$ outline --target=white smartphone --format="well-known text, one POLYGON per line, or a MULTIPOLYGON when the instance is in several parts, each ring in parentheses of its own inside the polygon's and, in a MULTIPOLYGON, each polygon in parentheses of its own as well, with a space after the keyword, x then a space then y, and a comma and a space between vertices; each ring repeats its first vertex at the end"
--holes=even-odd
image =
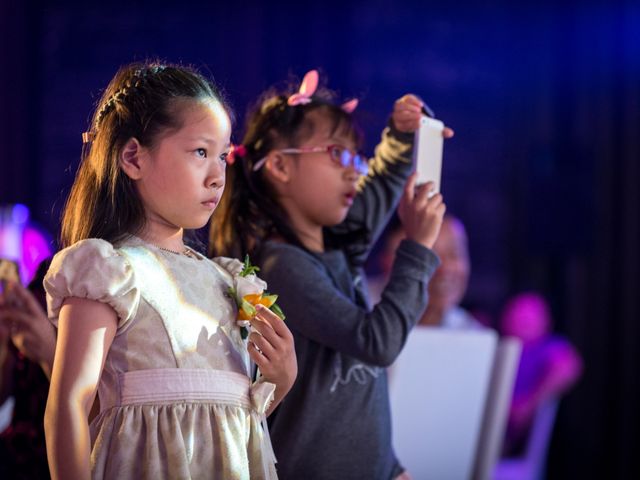
POLYGON ((420 123, 420 127, 415 133, 414 158, 414 164, 418 173, 417 180, 417 184, 423 184, 429 181, 433 182, 435 187, 433 193, 440 193, 443 146, 443 140, 442 133, 444 129, 444 124, 439 120, 422 115, 420 123))

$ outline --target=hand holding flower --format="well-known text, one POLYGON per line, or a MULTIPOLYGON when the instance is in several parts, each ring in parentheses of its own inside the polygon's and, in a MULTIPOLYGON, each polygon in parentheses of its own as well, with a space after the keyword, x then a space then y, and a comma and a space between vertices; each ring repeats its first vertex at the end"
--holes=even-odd
POLYGON ((295 352, 293 336, 287 326, 275 313, 265 306, 258 304, 256 308, 256 315, 250 319, 252 330, 248 337, 248 347, 249 355, 259 368, 263 379, 276 385, 274 399, 268 410, 267 415, 271 413, 292 387, 297 375, 297 362, 295 352))

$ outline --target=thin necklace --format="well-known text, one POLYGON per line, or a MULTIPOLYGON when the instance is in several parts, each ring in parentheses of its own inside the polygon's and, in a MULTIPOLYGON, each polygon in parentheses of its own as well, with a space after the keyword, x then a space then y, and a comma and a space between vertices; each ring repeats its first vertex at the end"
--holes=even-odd
POLYGON ((156 244, 152 244, 152 245, 161 250, 177 255, 183 255, 192 258, 200 259, 200 257, 193 251, 188 247, 186 245, 183 252, 180 252, 163 247, 160 246, 156 244))

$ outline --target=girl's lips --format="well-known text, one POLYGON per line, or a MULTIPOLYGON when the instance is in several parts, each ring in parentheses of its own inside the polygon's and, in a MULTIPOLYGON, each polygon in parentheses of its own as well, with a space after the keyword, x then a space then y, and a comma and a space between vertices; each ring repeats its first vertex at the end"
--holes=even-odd
POLYGON ((345 203, 350 206, 353 204, 354 196, 355 198, 355 193, 348 193, 344 195, 345 203))
POLYGON ((209 200, 202 202, 203 205, 208 208, 213 209, 215 208, 218 202, 216 199, 211 199, 213 200, 209 200))

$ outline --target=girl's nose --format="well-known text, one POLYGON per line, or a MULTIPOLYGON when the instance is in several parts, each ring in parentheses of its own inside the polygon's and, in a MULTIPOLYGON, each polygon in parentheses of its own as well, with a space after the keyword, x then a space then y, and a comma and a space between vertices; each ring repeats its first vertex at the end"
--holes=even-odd
POLYGON ((209 171, 209 174, 206 181, 207 188, 221 188, 225 182, 226 164, 219 161, 215 161, 209 171))
POLYGON ((347 180, 354 182, 358 181, 360 175, 353 165, 350 165, 344 169, 344 174, 347 180))

